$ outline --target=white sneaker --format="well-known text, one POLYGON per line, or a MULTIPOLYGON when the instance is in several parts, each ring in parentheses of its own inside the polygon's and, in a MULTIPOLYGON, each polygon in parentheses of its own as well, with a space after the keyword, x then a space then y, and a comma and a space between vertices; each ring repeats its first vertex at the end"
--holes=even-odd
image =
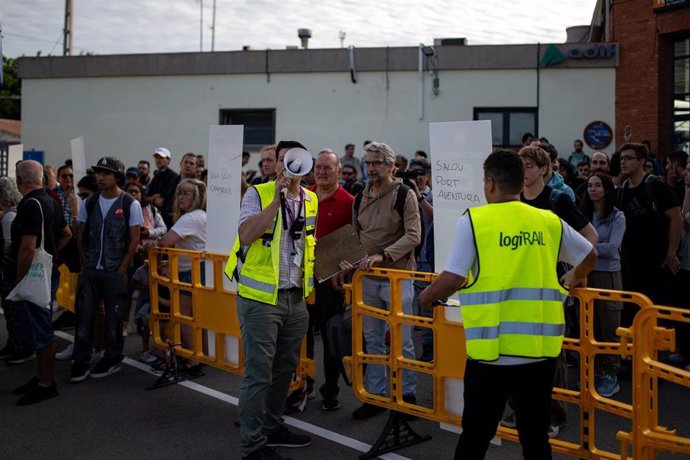
POLYGON ((70 343, 65 349, 55 354, 55 359, 58 360, 71 360, 72 358, 73 353, 74 349, 74 344, 70 343))
POLYGON ((129 336, 129 324, 128 322, 124 322, 123 324, 123 328, 122 333, 123 337, 126 338, 129 336))
POLYGON ((560 427, 557 425, 550 425, 548 432, 548 437, 552 439, 557 437, 558 436, 560 431, 560 427))

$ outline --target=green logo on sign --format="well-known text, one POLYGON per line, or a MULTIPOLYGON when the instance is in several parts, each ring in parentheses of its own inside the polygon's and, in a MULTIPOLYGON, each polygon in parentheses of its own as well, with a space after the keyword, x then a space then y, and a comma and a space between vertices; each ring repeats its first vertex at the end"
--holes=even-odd
POLYGON ((565 60, 564 56, 558 49, 554 44, 550 44, 547 48, 540 62, 541 67, 545 67, 559 64, 565 60))

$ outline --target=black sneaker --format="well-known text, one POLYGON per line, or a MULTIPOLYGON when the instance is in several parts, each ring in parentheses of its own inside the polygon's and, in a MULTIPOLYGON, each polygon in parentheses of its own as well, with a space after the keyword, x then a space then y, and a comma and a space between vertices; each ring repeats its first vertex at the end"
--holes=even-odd
POLYGON ((282 456, 277 453, 272 449, 266 445, 265 445, 260 448, 254 451, 249 455, 241 458, 244 460, 291 460, 290 458, 282 456))
POLYGON ((356 420, 364 420, 381 413, 386 411, 386 408, 366 403, 364 403, 361 407, 355 410, 352 415, 352 418, 356 420))
MULTIPOLYGON (((403 395, 403 401, 408 404, 417 405, 417 402, 416 397, 413 393, 408 395, 403 395)), ((418 419, 419 418, 415 415, 406 413, 400 413, 400 415, 404 421, 414 421, 418 419)))
POLYGON ((326 398, 323 400, 321 408, 325 411, 332 411, 336 410, 340 408, 340 405, 338 399, 334 397, 330 397, 332 398, 326 398))
POLYGON ((311 444, 311 439, 309 436, 290 432, 285 426, 281 426, 268 435, 267 438, 266 446, 271 447, 282 447, 295 448, 307 446, 311 444))
POLYGON ((69 381, 72 383, 78 383, 84 381, 89 376, 90 372, 90 367, 88 363, 84 362, 73 362, 71 368, 70 377, 69 381))
POLYGON ((121 370, 122 357, 115 359, 110 359, 103 357, 94 367, 90 374, 90 378, 103 378, 113 374, 121 370))
POLYGON ((29 393, 34 387, 38 385, 39 379, 35 376, 23 385, 20 386, 14 389, 12 392, 15 395, 23 395, 29 393))
POLYGON ((55 381, 49 386, 45 387, 38 384, 35 386, 26 394, 19 399, 16 404, 19 406, 24 406, 33 404, 41 402, 45 400, 53 398, 58 396, 55 381))
POLYGON ((8 365, 17 365, 25 363, 31 360, 35 359, 36 355, 33 351, 28 351, 26 352, 17 352, 13 353, 10 357, 6 358, 5 361, 8 365))

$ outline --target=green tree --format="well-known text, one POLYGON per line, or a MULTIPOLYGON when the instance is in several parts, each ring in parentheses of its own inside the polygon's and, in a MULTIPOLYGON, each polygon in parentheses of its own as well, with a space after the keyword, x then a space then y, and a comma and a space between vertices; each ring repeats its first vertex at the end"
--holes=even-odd
POLYGON ((20 120, 21 116, 21 82, 18 76, 17 67, 17 59, 8 58, 3 56, 2 60, 3 72, 3 85, 0 91, 0 118, 20 120))

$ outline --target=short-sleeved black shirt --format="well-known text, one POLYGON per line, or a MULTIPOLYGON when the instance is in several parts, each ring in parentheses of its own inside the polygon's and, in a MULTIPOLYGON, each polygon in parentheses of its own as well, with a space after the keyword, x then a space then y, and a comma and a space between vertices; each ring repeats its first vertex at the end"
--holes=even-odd
POLYGON ((552 206, 551 199, 552 188, 546 185, 541 193, 535 198, 531 200, 526 199, 523 192, 520 196, 521 201, 531 206, 541 209, 550 210, 574 229, 579 232, 590 222, 579 210, 566 193, 559 193, 554 206, 552 206))
MULTIPOLYGON (((32 235, 37 237, 37 248, 41 243, 41 226, 42 216, 38 205, 34 199, 39 200, 43 213, 43 223, 45 235, 45 250, 55 258, 57 251, 57 245, 62 230, 66 225, 62 210, 52 197, 42 188, 31 192, 24 196, 17 206, 17 213, 11 227, 11 237, 10 256, 13 261, 13 270, 16 270, 17 257, 22 237, 26 235, 32 235)), ((16 277, 16 271, 10 275, 16 277)))

